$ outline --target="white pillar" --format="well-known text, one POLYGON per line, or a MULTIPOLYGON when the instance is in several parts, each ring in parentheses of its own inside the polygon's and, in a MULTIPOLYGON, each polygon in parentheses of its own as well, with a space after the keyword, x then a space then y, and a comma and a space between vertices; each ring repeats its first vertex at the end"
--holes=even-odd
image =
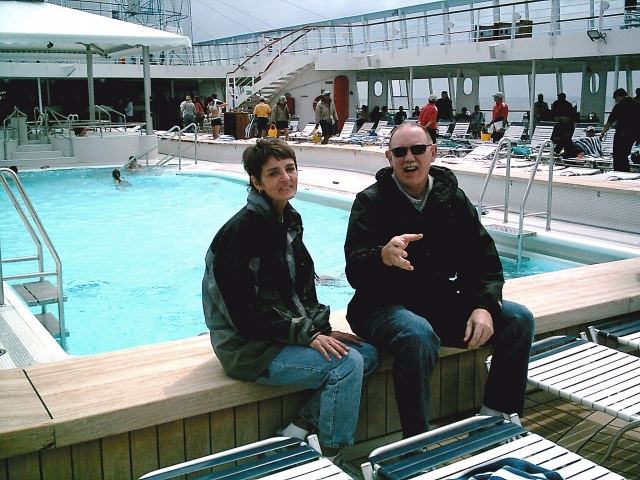
POLYGON ((43 112, 43 108, 42 95, 41 81, 40 77, 37 78, 38 90, 38 94, 39 106, 40 114, 44 113, 43 112))
POLYGON ((414 81, 413 77, 414 73, 412 65, 410 68, 409 66, 409 76, 408 89, 407 87, 408 93, 408 111, 410 115, 413 110, 414 106, 413 91, 413 81, 414 81))
POLYGON ((153 130, 150 101, 151 99, 151 90, 150 69, 149 46, 142 46, 143 62, 143 70, 145 109, 145 113, 146 131, 147 135, 153 135, 153 130))
POLYGON ((530 96, 529 94, 530 100, 529 123, 529 139, 533 135, 534 121, 534 105, 536 97, 536 61, 537 60, 533 59, 530 79, 530 96))
POLYGON ((88 83, 88 89, 89 111, 89 119, 91 123, 95 123, 95 104, 94 81, 93 76, 92 53, 91 48, 88 44, 86 47, 87 79, 88 83))
POLYGON ((620 57, 616 55, 615 60, 614 81, 613 89, 614 91, 619 88, 619 83, 620 63, 620 57))

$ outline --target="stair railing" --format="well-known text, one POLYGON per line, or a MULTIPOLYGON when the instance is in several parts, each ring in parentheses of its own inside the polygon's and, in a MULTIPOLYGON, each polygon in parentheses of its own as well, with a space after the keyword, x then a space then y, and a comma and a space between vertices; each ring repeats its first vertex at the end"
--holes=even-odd
POLYGON ((251 94, 255 94, 253 87, 269 69, 272 66, 276 59, 280 59, 287 49, 314 29, 314 27, 302 27, 272 41, 267 44, 248 57, 233 70, 226 75, 226 84, 227 88, 226 97, 226 103, 231 106, 231 109, 239 108, 241 105, 250 95, 245 98, 240 97, 244 94, 245 89, 251 87, 251 94), (246 73, 253 63, 258 63, 256 60, 265 52, 271 52, 275 46, 279 46, 278 52, 265 67, 265 68, 256 75, 246 73), (288 38, 288 44, 282 48, 282 41, 288 38))
MULTIPOLYGON (((551 219, 552 191, 552 187, 554 156, 554 148, 552 140, 547 140, 540 147, 519 208, 519 221, 517 238, 518 242, 517 249, 517 263, 521 263, 524 238, 524 217, 531 216, 546 214, 546 231, 550 231, 551 219), (525 206, 540 162, 546 147, 549 147, 549 156, 548 160, 549 172, 547 199, 547 209, 543 212, 533 212, 525 214, 525 206)), ((482 203, 500 151, 503 146, 507 146, 506 168, 505 177, 505 195, 504 204, 498 205, 485 206, 485 208, 504 208, 504 214, 503 223, 508 223, 509 205, 510 178, 511 158, 511 140, 503 138, 499 142, 495 152, 481 192, 477 207, 479 218, 481 217, 483 209, 482 203)))
MULTIPOLYGON (((4 119, 3 124, 3 139, 4 159, 9 160, 8 158, 7 143, 9 139, 7 137, 7 133, 8 129, 14 129, 11 127, 7 128, 7 124, 10 122, 11 118, 17 118, 21 116, 27 116, 17 108, 19 107, 14 107, 14 111, 8 116, 4 119)), ((19 134, 17 138, 19 144, 19 134)))
MULTIPOLYGON (((58 317, 60 328, 60 337, 61 347, 66 351, 66 335, 64 311, 64 300, 61 261, 44 227, 18 177, 10 168, 0 168, 0 182, 16 210, 35 245, 37 251, 36 255, 3 259, 0 255, 0 304, 4 304, 4 281, 31 278, 39 278, 43 280, 45 276, 56 276, 58 305, 58 317), (2 263, 14 263, 38 260, 38 272, 3 276, 1 268, 2 263), (42 238, 55 264, 55 270, 48 271, 44 270, 43 250, 40 238, 42 238), (7 177, 12 181, 23 203, 31 218, 32 223, 8 183, 7 177), (39 232, 40 236, 36 233, 35 229, 39 232)), ((46 313, 46 305, 42 305, 42 313, 46 313)))

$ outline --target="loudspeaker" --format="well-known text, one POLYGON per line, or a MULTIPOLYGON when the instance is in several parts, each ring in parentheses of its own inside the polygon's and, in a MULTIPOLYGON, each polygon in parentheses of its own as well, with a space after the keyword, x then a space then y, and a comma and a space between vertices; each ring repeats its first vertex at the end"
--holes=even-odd
POLYGON ((493 45, 489 45, 489 51, 491 60, 492 59, 501 59, 504 52, 503 46, 500 44, 491 44, 493 45))

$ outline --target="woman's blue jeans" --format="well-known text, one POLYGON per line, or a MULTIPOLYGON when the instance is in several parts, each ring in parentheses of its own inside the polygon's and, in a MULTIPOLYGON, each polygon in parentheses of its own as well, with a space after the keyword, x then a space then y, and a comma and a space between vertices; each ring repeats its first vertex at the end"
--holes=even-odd
MULTIPOLYGON (((379 308, 365 321, 352 324, 353 331, 383 351, 394 356, 393 372, 395 395, 404 436, 406 438, 429 431, 430 394, 431 378, 439 355, 440 345, 464 348, 463 340, 468 317, 471 312, 451 305, 449 314, 442 312, 429 314, 430 321, 401 305, 389 305, 379 308)), ((525 306, 504 300, 501 319, 494 319, 494 334, 488 342, 494 349, 491 369, 485 387, 483 404, 500 412, 523 414, 529 357, 534 331, 534 318, 525 306)))
POLYGON ((350 343, 349 353, 340 360, 332 356, 332 362, 327 361, 316 349, 304 346, 285 346, 268 367, 264 374, 257 379, 257 383, 272 385, 294 385, 299 387, 317 390, 299 412, 300 416, 318 428, 320 444, 332 448, 343 448, 353 444, 353 435, 357 425, 362 386, 368 382, 379 366, 379 356, 376 348, 364 342, 361 347, 350 343))

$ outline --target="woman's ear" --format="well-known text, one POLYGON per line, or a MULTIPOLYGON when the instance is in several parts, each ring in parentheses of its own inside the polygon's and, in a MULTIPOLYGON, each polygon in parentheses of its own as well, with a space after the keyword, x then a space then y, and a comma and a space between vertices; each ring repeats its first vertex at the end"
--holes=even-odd
POLYGON ((250 178, 251 184, 260 192, 261 189, 259 188, 261 184, 260 182, 255 176, 251 175, 250 178))

